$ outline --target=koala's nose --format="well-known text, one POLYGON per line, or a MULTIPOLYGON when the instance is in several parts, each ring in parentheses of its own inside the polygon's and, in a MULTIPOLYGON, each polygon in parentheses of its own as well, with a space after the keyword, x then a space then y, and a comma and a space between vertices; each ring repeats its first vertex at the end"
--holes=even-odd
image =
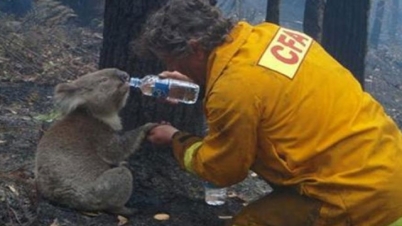
POLYGON ((117 71, 117 75, 119 78, 120 79, 124 82, 130 81, 129 80, 129 76, 126 72, 122 71, 118 70, 120 71, 117 71))

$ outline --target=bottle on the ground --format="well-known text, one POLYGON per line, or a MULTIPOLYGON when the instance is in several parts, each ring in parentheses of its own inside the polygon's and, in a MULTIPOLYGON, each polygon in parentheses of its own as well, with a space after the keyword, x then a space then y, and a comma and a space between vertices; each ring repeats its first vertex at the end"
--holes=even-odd
POLYGON ((144 95, 167 99, 168 100, 176 101, 187 104, 193 104, 197 101, 200 87, 196 84, 190 82, 178 80, 167 78, 161 78, 156 75, 148 75, 142 78, 130 78, 130 85, 133 87, 141 88, 140 89, 144 95))
POLYGON ((227 187, 218 187, 210 182, 204 181, 203 183, 205 194, 205 202, 210 205, 215 205, 213 206, 221 205, 225 204, 227 197, 227 187))

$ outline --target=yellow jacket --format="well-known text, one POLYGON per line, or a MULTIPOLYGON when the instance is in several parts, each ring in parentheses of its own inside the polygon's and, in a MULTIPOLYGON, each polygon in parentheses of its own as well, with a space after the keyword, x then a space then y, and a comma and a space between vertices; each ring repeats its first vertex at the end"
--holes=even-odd
POLYGON ((173 141, 174 153, 181 165, 189 171, 218 185, 227 186, 242 181, 247 175, 251 169, 271 184, 286 186, 295 186, 300 193, 323 201, 320 225, 354 225, 375 226, 388 225, 402 216, 402 136, 397 126, 378 103, 367 93, 363 91, 350 72, 338 63, 309 37, 303 34, 267 23, 255 26, 242 22, 235 27, 228 42, 214 50, 209 59, 209 63, 205 101, 205 109, 209 130, 208 135, 203 139, 184 133, 175 134, 173 141))

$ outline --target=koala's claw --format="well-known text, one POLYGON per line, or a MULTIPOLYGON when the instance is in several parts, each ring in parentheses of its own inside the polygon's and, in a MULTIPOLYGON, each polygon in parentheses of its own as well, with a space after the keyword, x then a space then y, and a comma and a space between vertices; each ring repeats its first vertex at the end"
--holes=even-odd
POLYGON ((158 123, 147 123, 142 126, 144 132, 147 133, 152 129, 157 126, 158 126, 158 123))

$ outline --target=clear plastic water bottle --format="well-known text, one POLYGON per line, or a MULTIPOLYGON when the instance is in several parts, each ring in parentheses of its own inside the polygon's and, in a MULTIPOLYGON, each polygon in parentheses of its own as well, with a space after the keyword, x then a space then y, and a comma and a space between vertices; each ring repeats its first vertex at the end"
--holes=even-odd
POLYGON ((144 95, 176 101, 187 104, 194 104, 197 100, 200 89, 198 85, 190 82, 178 80, 167 78, 161 78, 156 75, 148 75, 142 78, 130 78, 130 85, 133 87, 141 88, 140 89, 144 95))
POLYGON ((225 204, 227 197, 227 187, 218 187, 211 183, 206 181, 204 182, 203 182, 205 194, 205 201, 207 204, 216 206, 225 204))

